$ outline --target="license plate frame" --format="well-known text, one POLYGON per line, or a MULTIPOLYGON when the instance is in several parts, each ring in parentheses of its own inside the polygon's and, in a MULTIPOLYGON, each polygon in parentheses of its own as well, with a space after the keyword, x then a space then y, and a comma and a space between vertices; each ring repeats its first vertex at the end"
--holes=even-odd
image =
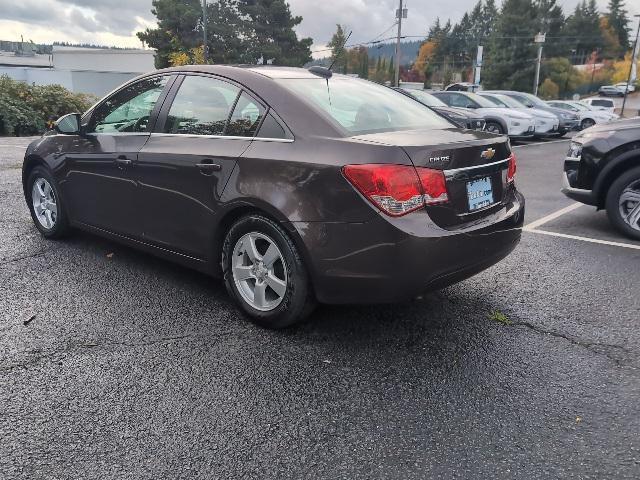
POLYGON ((466 182, 466 188, 469 212, 475 212, 491 206, 495 203, 492 181, 490 176, 478 178, 466 182))

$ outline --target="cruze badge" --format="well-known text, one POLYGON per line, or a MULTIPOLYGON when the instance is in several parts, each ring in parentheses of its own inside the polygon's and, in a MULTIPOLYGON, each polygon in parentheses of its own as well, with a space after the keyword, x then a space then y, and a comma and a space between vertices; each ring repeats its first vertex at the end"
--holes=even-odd
POLYGON ((488 160, 489 160, 493 158, 496 152, 493 148, 489 148, 481 152, 481 158, 488 160))
POLYGON ((447 162, 450 160, 450 156, 437 156, 433 157, 429 157, 429 163, 447 162))

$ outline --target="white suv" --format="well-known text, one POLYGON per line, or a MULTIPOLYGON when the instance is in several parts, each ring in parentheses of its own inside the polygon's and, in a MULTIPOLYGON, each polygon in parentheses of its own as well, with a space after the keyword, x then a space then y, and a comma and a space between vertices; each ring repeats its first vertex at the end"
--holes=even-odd
POLYGON ((579 117, 580 121, 580 129, 582 130, 599 123, 607 123, 620 117, 617 114, 595 109, 576 101, 565 101, 556 100, 547 102, 549 105, 576 113, 579 117))
POLYGON ((509 108, 499 107, 494 103, 483 97, 477 94, 469 92, 451 91, 436 91, 431 93, 446 104, 452 107, 466 108, 472 110, 484 118, 486 123, 485 130, 497 134, 505 134, 513 138, 520 138, 533 137, 535 133, 535 121, 533 117, 527 113, 517 111, 509 108))

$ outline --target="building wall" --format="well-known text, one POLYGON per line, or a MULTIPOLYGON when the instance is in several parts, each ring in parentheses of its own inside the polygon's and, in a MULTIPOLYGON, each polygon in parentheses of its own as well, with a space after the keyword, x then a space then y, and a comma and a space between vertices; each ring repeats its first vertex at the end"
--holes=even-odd
POLYGON ((63 70, 88 70, 104 72, 123 72, 144 73, 154 69, 154 50, 132 50, 98 49, 67 47, 59 47, 55 46, 53 50, 53 64, 55 68, 63 70))
POLYGON ((43 85, 59 84, 71 91, 78 93, 83 93, 92 94, 98 97, 102 97, 109 92, 130 79, 138 75, 138 73, 106 72, 61 70, 54 68, 37 68, 0 66, 0 75, 6 74, 11 78, 15 80, 23 81, 30 84, 43 85))

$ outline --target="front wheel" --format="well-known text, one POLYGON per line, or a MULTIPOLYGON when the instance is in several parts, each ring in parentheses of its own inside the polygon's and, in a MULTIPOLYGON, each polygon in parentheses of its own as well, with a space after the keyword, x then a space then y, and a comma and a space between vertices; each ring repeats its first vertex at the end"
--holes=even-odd
POLYGON ((636 168, 626 172, 613 182, 607 194, 606 201, 606 208, 608 217, 613 226, 621 232, 631 238, 636 239, 640 239, 640 168, 636 168))
POLYGON ((587 118, 581 122, 581 130, 592 127, 596 123, 593 119, 587 118))
POLYGON ((505 133, 502 127, 499 123, 490 121, 491 122, 487 122, 485 127, 485 131, 496 134, 503 134, 505 133))
POLYGON ((33 169, 28 178, 26 187, 28 205, 35 225, 44 237, 49 238, 58 238, 63 236, 69 231, 68 220, 66 214, 56 182, 49 170, 39 165, 33 169))
POLYGON ((273 220, 258 214, 253 214, 241 218, 234 223, 226 235, 223 246, 222 263, 225 284, 228 291, 252 321, 263 327, 275 329, 285 328, 302 320, 312 311, 315 305, 306 268, 295 245, 287 233, 273 220))

